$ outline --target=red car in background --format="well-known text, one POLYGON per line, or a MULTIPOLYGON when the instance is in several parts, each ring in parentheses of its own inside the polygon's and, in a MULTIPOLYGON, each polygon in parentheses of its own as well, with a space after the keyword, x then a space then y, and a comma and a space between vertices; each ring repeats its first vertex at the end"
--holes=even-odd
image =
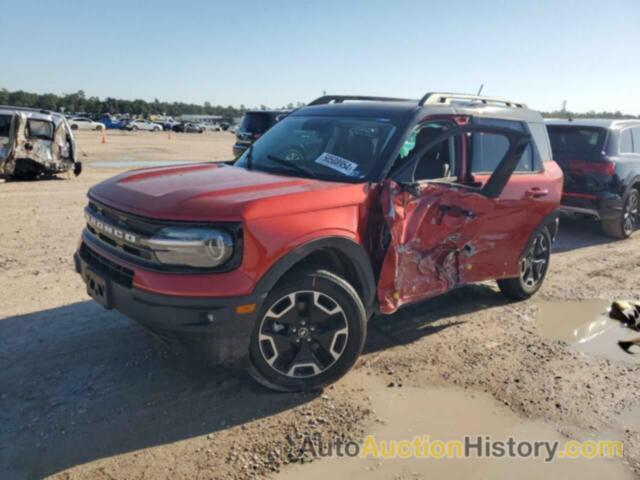
POLYGON ((324 96, 286 116, 251 145, 233 165, 210 163, 138 170, 118 175, 91 188, 86 213, 87 224, 74 260, 91 296, 107 308, 115 308, 160 335, 171 338, 193 336, 209 339, 213 354, 219 361, 245 361, 255 378, 271 388, 290 391, 323 387, 349 371, 364 346, 368 320, 374 313, 389 314, 404 306, 473 282, 496 280, 502 292, 513 298, 524 299, 538 291, 548 270, 551 244, 558 229, 557 213, 562 193, 562 172, 552 159, 548 136, 541 116, 520 103, 478 96, 432 93, 418 100, 371 97, 324 96))

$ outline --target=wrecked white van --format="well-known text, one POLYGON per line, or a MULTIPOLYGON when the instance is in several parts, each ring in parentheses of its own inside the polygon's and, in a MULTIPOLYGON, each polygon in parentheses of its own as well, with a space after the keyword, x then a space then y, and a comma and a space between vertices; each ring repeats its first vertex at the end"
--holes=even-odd
POLYGON ((62 114, 43 110, 6 106, 0 106, 0 178, 15 179, 34 179, 71 171, 77 176, 82 171, 82 164, 76 160, 76 146, 72 131, 66 119, 62 114))

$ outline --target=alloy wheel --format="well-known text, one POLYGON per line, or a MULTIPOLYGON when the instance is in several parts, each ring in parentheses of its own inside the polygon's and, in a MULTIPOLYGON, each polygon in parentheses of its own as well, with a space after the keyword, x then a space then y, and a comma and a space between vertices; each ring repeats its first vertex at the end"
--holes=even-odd
POLYGON ((532 288, 538 284, 543 278, 548 265, 550 251, 547 236, 541 232, 537 234, 528 250, 525 254, 521 261, 520 270, 521 282, 528 288, 532 288))
POLYGON ((259 351, 268 365, 279 373, 288 377, 300 378, 316 376, 327 370, 339 360, 344 352, 349 333, 348 325, 345 313, 339 303, 326 294, 311 290, 302 290, 287 294, 272 304, 262 319, 259 331, 259 351))
POLYGON ((640 202, 638 193, 632 192, 629 196, 624 209, 623 213, 622 224, 624 233, 628 236, 632 234, 638 223, 639 215, 640 202))

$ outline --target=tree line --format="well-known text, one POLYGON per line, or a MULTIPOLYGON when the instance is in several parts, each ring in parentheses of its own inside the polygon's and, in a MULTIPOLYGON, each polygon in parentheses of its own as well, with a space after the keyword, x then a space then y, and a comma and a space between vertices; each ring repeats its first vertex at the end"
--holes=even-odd
MULTIPOLYGON (((0 105, 8 105, 43 109, 55 111, 94 114, 108 113, 113 114, 127 114, 139 116, 162 115, 178 116, 184 114, 218 115, 231 118, 240 116, 247 110, 243 104, 239 107, 216 105, 206 102, 202 105, 180 102, 162 102, 157 99, 151 102, 139 99, 127 100, 108 97, 101 99, 95 96, 87 97, 82 90, 74 93, 61 95, 29 93, 21 90, 15 91, 9 91, 3 88, 0 92, 0 105)), ((267 109, 263 104, 260 108, 267 109)))
MULTIPOLYGON (((22 91, 9 91, 3 88, 0 92, 0 105, 7 105, 27 107, 66 112, 94 114, 108 113, 113 114, 128 114, 137 116, 162 115, 179 116, 183 114, 219 115, 228 118, 240 117, 247 109, 243 104, 238 107, 231 106, 213 105, 208 101, 201 105, 181 102, 162 102, 156 99, 152 102, 139 99, 131 100, 118 99, 111 97, 107 97, 102 100, 98 97, 94 96, 87 97, 82 89, 75 93, 60 95, 50 94, 39 94, 22 91)), ((541 112, 544 117, 563 118, 585 118, 590 117, 619 119, 630 118, 640 118, 640 115, 636 116, 625 114, 619 111, 611 112, 604 111, 600 112, 592 111, 581 113, 564 110, 541 112)), ((279 108, 294 109, 305 105, 301 102, 290 103, 279 108)), ((265 105, 260 105, 258 109, 265 110, 269 108, 265 105)))

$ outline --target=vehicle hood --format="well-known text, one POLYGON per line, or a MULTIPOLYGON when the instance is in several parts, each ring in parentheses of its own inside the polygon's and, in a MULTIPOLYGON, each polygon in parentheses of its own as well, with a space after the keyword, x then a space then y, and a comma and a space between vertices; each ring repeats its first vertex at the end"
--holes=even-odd
POLYGON ((219 164, 206 163, 135 170, 111 178, 89 189, 89 197, 114 208, 146 217, 171 220, 210 221, 237 221, 250 218, 263 218, 358 204, 365 202, 369 186, 365 184, 348 184, 279 175, 219 164))

